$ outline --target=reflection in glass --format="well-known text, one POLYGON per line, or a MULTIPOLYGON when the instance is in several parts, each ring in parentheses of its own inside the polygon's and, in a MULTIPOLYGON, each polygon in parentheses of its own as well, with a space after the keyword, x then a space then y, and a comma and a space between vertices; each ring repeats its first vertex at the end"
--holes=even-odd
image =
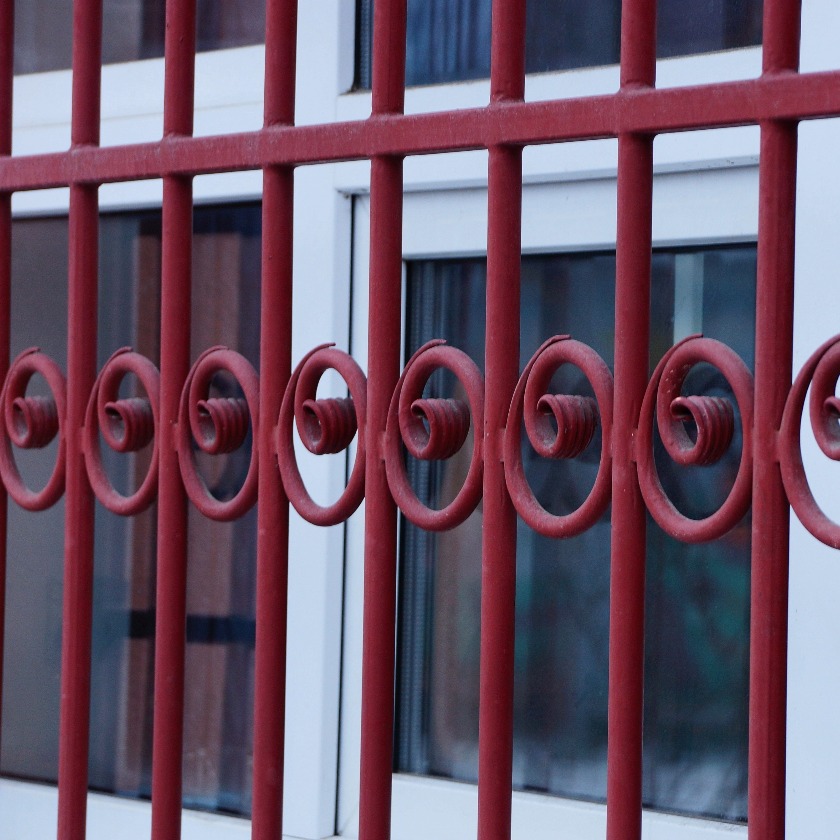
MULTIPOLYGON (((491 0, 408 0, 406 81, 409 86, 489 77, 490 70, 491 0)), ((613 64, 619 61, 621 0, 529 0, 527 7, 526 36, 526 71, 532 73, 613 64)), ((658 54, 661 58, 757 45, 761 42, 762 0, 659 0, 657 26, 658 54)), ((360 30, 357 57, 357 84, 363 88, 371 87, 372 0, 360 0, 360 30)))
MULTIPOLYGON (((184 802, 186 806, 246 814, 250 812, 255 594, 255 511, 232 523, 210 523, 190 508, 187 598, 184 757, 184 802)), ((152 702, 154 660, 156 507, 128 520, 96 507, 90 754, 90 786, 96 790, 148 798, 151 788, 152 702)), ((46 513, 30 514, 10 505, 6 625, 0 770, 12 777, 55 782, 57 767, 64 511, 62 502, 46 513)), ((260 208, 256 205, 195 209, 194 225, 191 357, 218 343, 235 348, 257 366, 259 339, 260 208)), ((161 222, 159 211, 102 216, 101 223, 98 366, 118 347, 129 345, 159 364, 161 222)), ((36 343, 65 368, 66 329, 67 220, 16 220, 13 230, 12 354, 36 343)), ((230 497, 241 487, 250 454, 250 443, 230 456, 201 460, 202 471, 215 496, 230 497)), ((148 466, 150 447, 125 457, 103 448, 103 458, 115 484, 123 493, 138 485, 148 466)), ((37 487, 50 453, 23 453, 27 477, 37 487)), ((221 379, 218 395, 236 396, 221 379)), ((127 383, 125 396, 136 396, 127 383)))
MULTIPOLYGON (((72 0, 29 0, 15 4, 15 74, 23 74, 71 68, 72 55, 72 0)), ((103 4, 103 63, 107 64, 160 57, 164 54, 165 0, 106 0, 103 4)), ((265 0, 196 0, 197 51, 207 51, 263 43, 265 27, 265 0)))
MULTIPOLYGON (((749 559, 749 520, 722 539, 705 546, 683 546, 648 523, 644 804, 659 809, 742 820, 746 815, 749 559)), ((606 794, 607 693, 610 527, 608 515, 582 536, 562 541, 540 537, 519 521, 517 538, 514 787, 600 801, 606 794)), ((477 771, 481 508, 460 527, 442 534, 425 533, 403 521, 402 529, 396 769, 474 782, 477 771)), ((652 264, 651 367, 675 341, 698 330, 726 342, 752 367, 755 288, 755 247, 740 247, 656 253, 652 264)), ((566 333, 592 346, 611 366, 614 354, 614 254, 523 257, 521 366, 550 335, 566 333)), ((485 262, 474 259, 418 262, 409 264, 407 355, 430 338, 443 337, 483 365, 485 262)), ((541 503, 553 513, 567 512, 581 503, 595 478, 601 442, 599 434, 576 462, 539 460, 527 443, 522 445, 527 475, 541 503)), ((728 455, 712 468, 678 469, 659 451, 657 461, 667 491, 684 514, 701 517, 715 509, 729 487, 740 457, 740 431, 728 455)), ((463 479, 469 458, 469 443, 448 462, 409 462, 415 489, 430 505, 439 506, 451 498, 463 479)), ((728 395, 726 384, 715 371, 699 367, 686 384, 697 393, 728 395)), ((592 393, 579 370, 563 367, 552 382, 556 393, 592 393)), ((429 383, 428 396, 457 396, 453 379, 438 371, 429 383)))

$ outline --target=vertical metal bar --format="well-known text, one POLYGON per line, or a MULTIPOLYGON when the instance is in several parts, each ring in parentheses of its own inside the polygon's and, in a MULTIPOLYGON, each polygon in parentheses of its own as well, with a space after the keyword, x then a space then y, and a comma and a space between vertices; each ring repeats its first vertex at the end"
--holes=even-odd
MULTIPOLYGON (((13 63, 14 23, 14 0, 3 0, 0 4, 0 158, 11 156, 12 147, 13 63)), ((0 198, 0 381, 4 380, 9 367, 10 355, 11 289, 11 193, 1 193, 0 198)), ((5 489, 0 482, 0 751, 2 744, 3 655, 4 647, 8 499, 5 489)))
MULTIPOLYGON (((636 426, 648 376, 652 206, 653 136, 623 135, 618 138, 615 348, 615 395, 613 428, 625 432, 614 435, 613 469, 609 649, 607 840, 638 840, 641 835, 644 615, 646 532, 645 508, 639 488, 630 431, 636 426)), ((621 60, 621 91, 655 85, 656 0, 624 0, 622 7, 621 60)))
POLYGON ((382 0, 375 5, 374 14, 372 69, 372 116, 378 116, 403 113, 405 93, 406 13, 406 0, 382 0))
MULTIPOLYGON (((81 840, 85 837, 89 739, 93 567, 94 502, 85 471, 80 432, 96 368, 98 292, 98 186, 73 184, 70 188, 69 229, 66 486, 65 509, 65 564, 64 568, 58 790, 58 837, 62 840, 81 840)), ((71 148, 98 145, 100 130, 102 0, 75 0, 73 28, 71 148)))
MULTIPOLYGON (((371 220, 370 245, 368 392, 366 443, 368 453, 365 488, 365 548, 360 783, 360 840, 387 840, 390 834, 393 751, 397 535, 397 513, 387 482, 381 446, 389 404, 399 376, 401 327, 402 222, 403 160, 398 157, 374 157, 371 161, 371 220)), ((372 115, 374 119, 402 113, 404 104, 406 29, 406 0, 378 0, 374 12, 372 115)))
MULTIPOLYGON (((164 178, 162 213, 161 338, 161 380, 157 562, 152 799, 152 840, 178 840, 181 818, 187 556, 186 498, 181 479, 175 440, 180 394, 189 369, 190 337, 192 239, 192 180, 188 177, 172 176, 164 178)), ((194 78, 196 25, 194 0, 168 0, 166 7, 164 106, 164 137, 192 135, 193 126, 194 78)))
MULTIPOLYGON (((748 822, 751 835, 767 840, 782 840, 785 832, 785 785, 789 535, 789 510, 776 455, 776 440, 792 375, 797 123, 769 122, 761 125, 756 312, 755 426, 751 581, 748 822)), ((764 0, 763 75, 798 71, 801 0, 764 0)))
MULTIPOLYGON (((279 478, 273 446, 273 430, 291 370, 294 181, 292 167, 267 167, 263 174, 260 382, 261 423, 258 443, 260 460, 258 506, 254 753, 252 831, 253 840, 280 840, 282 828, 288 567, 289 503, 279 478)), ((266 18, 265 127, 294 123, 296 58, 297 0, 268 0, 266 18)))
MULTIPOLYGON (((479 840, 509 840, 511 828, 516 557, 516 513, 507 492, 502 455, 503 433, 519 372, 522 167, 522 147, 500 145, 489 148, 485 374, 484 456, 479 721, 478 830, 479 840)), ((524 97, 525 3, 495 0, 492 10, 491 68, 491 103, 521 101, 524 97)))

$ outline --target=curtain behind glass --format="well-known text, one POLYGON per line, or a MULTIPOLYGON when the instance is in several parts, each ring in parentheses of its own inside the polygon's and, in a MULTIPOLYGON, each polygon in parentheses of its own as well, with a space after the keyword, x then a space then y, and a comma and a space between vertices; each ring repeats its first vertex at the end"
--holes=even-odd
MULTIPOLYGON (((647 551, 644 800, 646 807, 739 820, 746 817, 746 778, 750 527, 748 517, 724 538, 705 546, 686 546, 668 538, 649 518, 647 551)), ((567 540, 546 539, 518 522, 514 707, 514 784, 517 788, 601 801, 606 795, 607 694, 610 526, 608 513, 588 532, 567 540)), ((475 782, 477 772, 481 506, 464 524, 446 533, 429 534, 402 522, 396 769, 475 782)), ((651 364, 679 339, 696 330, 725 341, 751 366, 755 299, 755 250, 753 246, 654 254, 652 275, 651 364)), ((614 254, 523 257, 521 367, 546 337, 565 332, 595 348, 611 366, 614 352, 614 254)), ((474 259, 414 262, 409 265, 407 355, 430 338, 444 337, 483 366, 485 262, 474 259)), ((601 447, 598 435, 576 461, 547 461, 523 444, 523 463, 530 483, 543 506, 555 513, 567 512, 582 503, 594 481, 601 447)), ((741 441, 739 432, 725 458, 712 468, 675 469, 658 444, 657 463, 669 494, 684 514, 704 517, 719 505, 737 466, 741 441)), ((416 493, 434 507, 447 503, 464 479, 470 444, 448 462, 408 462, 416 493)), ((701 366, 687 385, 694 392, 732 397, 719 373, 701 366)), ((578 369, 564 365, 552 381, 552 393, 592 393, 578 369)), ((437 373, 429 383, 428 396, 457 397, 453 378, 437 373)))
MULTIPOLYGON (((3 695, 0 771, 17 777, 54 780, 57 769, 62 600, 64 499, 43 513, 31 513, 8 501, 7 565, 3 695)), ((14 222, 12 233, 12 287, 11 358, 31 346, 38 346, 64 369, 66 356, 66 291, 68 232, 67 219, 51 219, 37 222, 14 222)), ((55 441, 42 451, 15 451, 18 467, 29 486, 42 487, 51 473, 57 449, 55 441)), ((36 381, 31 392, 38 393, 36 381)))
MULTIPOLYGON (((408 0, 406 85, 432 84, 489 77, 490 68, 491 0, 408 0)), ((620 29, 620 0, 528 0, 526 25, 526 71, 532 73, 613 64, 619 61, 620 29)), ((761 42, 762 0, 660 0, 658 7, 658 56, 667 57, 756 45, 761 42)), ((359 0, 357 68, 357 85, 369 89, 371 81, 372 0, 359 0)))
MULTIPOLYGON (((254 625, 255 607, 255 511, 232 523, 209 522, 190 508, 187 600, 184 759, 184 805, 247 815, 251 796, 254 625)), ((152 700, 154 662, 156 506, 134 518, 117 517, 96 505, 90 755, 90 784, 92 789, 148 798, 151 788, 152 700)), ((55 782, 57 773, 58 722, 63 552, 63 502, 49 511, 33 515, 10 505, 6 639, 0 771, 13 777, 55 782)), ((191 357, 220 342, 238 350, 257 367, 259 339, 260 208, 256 205, 195 209, 191 357)), ((98 366, 119 346, 129 345, 159 364, 160 286, 160 213, 106 215, 101 221, 98 366)), ((16 221, 13 230, 12 352, 37 343, 64 367, 66 348, 67 221, 61 219, 16 221)), ((250 442, 228 457, 198 460, 209 486, 218 498, 231 497, 242 484, 250 456, 250 442)), ((151 446, 129 457, 113 454, 105 447, 103 460, 117 488, 126 494, 146 474, 151 446)), ((55 452, 22 453, 22 469, 34 486, 42 484, 55 452)), ((214 382, 217 396, 239 396, 228 381, 214 382)), ((128 382, 124 396, 134 395, 128 382)))
MULTIPOLYGON (((71 66, 72 50, 72 0, 19 0, 15 5, 15 74, 21 74, 66 69, 71 66)), ((165 24, 165 0, 103 0, 103 63, 108 64, 163 56, 165 24)), ((256 44, 264 42, 265 16, 265 0, 197 0, 197 50, 206 51, 256 44)))

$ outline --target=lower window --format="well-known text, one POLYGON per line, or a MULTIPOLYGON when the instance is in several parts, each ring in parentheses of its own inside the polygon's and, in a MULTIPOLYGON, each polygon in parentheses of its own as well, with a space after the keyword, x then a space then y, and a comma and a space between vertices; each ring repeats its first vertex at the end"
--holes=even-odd
MULTIPOLYGON (((209 522, 190 507, 186 642, 186 699, 184 741, 184 802, 185 806, 248 815, 251 801, 255 582, 255 510, 234 523, 209 522)), ((154 656, 156 507, 127 520, 96 508, 90 755, 91 789, 144 798, 150 795, 154 656)), ((57 770, 62 604, 64 506, 62 502, 45 513, 29 513, 10 504, 0 772, 14 778, 55 783, 57 770)), ((197 208, 194 215, 193 266, 192 358, 215 344, 229 345, 258 365, 259 329, 260 208, 259 204, 197 208)), ((99 368, 120 346, 129 345, 159 365, 161 213, 157 212, 104 215, 100 223, 99 368)), ((13 233, 12 354, 37 344, 65 369, 66 342, 67 219, 16 220, 13 233)), ((238 492, 249 462, 248 441, 239 451, 204 464, 207 483, 220 498, 238 492)), ((110 476, 122 493, 138 485, 147 468, 150 446, 134 455, 117 455, 102 447, 110 476)), ((53 464, 55 442, 46 452, 16 451, 18 462, 31 487, 41 487, 53 464)), ((221 395, 235 396, 224 381, 213 382, 221 395)))
MULTIPOLYGON (((657 810, 737 821, 746 820, 750 521, 746 518, 725 538, 704 546, 680 545, 648 521, 643 804, 657 810)), ((607 703, 610 529, 608 512, 598 525, 569 541, 542 538, 520 521, 517 539, 514 759, 514 788, 602 802, 606 793, 607 703)), ((481 548, 481 506, 463 525, 448 533, 432 534, 402 523, 395 771, 473 782, 477 780, 481 548)), ((725 342, 752 368, 754 336, 756 251, 753 245, 657 250, 653 257, 650 356, 651 369, 673 343, 695 332, 725 342)), ((522 258, 522 328, 520 370, 544 339, 563 332, 591 346, 612 366, 614 353, 615 256, 611 252, 522 258)), ((486 262, 482 259, 440 259, 408 262, 407 281, 406 358, 430 338, 444 338, 483 366, 486 262)), ((677 468, 661 451, 657 466, 668 493, 685 515, 703 517, 715 509, 729 489, 740 459, 740 430, 726 456, 712 468, 677 468)), ((528 478, 543 506, 557 514, 577 507, 591 488, 600 455, 599 434, 576 461, 546 462, 523 445, 528 478)), ((438 508, 449 501, 465 477, 471 445, 447 462, 410 462, 414 488, 425 502, 438 508)), ((719 373, 699 366, 686 383, 687 393, 732 397, 719 373)), ((553 381, 558 393, 591 394, 578 369, 562 368, 553 381)), ((430 380, 427 396, 455 397, 456 381, 439 370, 430 380)))

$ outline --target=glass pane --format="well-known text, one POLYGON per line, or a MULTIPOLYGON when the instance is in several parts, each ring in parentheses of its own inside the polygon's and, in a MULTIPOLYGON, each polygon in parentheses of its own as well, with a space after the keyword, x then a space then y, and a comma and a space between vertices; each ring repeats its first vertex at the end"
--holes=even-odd
MULTIPOLYGON (((743 521, 728 537, 706 546, 679 545, 648 522, 644 800, 647 807, 740 820, 746 816, 749 565, 749 520, 743 521)), ((564 541, 542 538, 519 521, 517 536, 515 679, 514 785, 518 788, 601 801, 606 794, 606 754, 610 527, 608 515, 583 535, 564 541)), ((477 771, 481 507, 462 526, 444 534, 429 534, 402 522, 396 769, 475 782, 477 771)), ((755 248, 740 247, 656 253, 653 259, 651 365, 678 339, 698 330, 727 342, 751 366, 755 299, 755 248)), ((521 366, 546 337, 567 332, 596 349, 611 366, 614 353, 614 254, 523 257, 521 366)), ((430 338, 443 337, 483 365, 485 262, 475 259, 415 262, 409 265, 407 355, 430 338)), ((580 458, 572 462, 542 460, 523 443, 525 470, 540 502, 553 513, 567 512, 580 504, 593 484, 601 442, 598 434, 580 458)), ((738 435, 728 456, 712 468, 678 469, 659 451, 659 468, 671 497, 686 514, 700 516, 716 508, 731 482, 742 444, 738 435)), ((446 503, 464 480, 470 443, 447 462, 409 462, 417 493, 434 507, 446 503)), ((727 386, 716 372, 699 368, 687 386, 701 393, 728 395, 727 386)), ((553 380, 556 393, 592 393, 581 373, 566 365, 553 380)), ((432 376, 427 395, 453 397, 453 381, 443 371, 432 376)))
MULTIPOLYGON (((490 64, 491 0, 408 0, 406 81, 409 86, 489 77, 490 64)), ((620 31, 620 0, 529 0, 527 5, 526 38, 526 70, 530 73, 612 64, 619 61, 620 31)), ((660 0, 658 7, 658 56, 667 57, 756 45, 761 42, 762 0, 660 0)), ((368 89, 371 83, 370 59, 374 0, 360 0, 360 33, 357 66, 357 84, 368 89)))
MULTIPOLYGON (((15 73, 20 74, 66 69, 71 66, 72 50, 72 0, 28 0, 15 3, 15 73)), ((165 15, 165 0, 103 0, 103 63, 108 64, 162 56, 164 49, 165 15)), ((196 0, 198 51, 207 51, 263 43, 265 27, 265 0, 196 0)))
MULTIPOLYGON (((62 598, 64 500, 39 515, 25 511, 8 501, 7 567, 2 726, 0 737, 0 768, 3 772, 25 778, 54 780, 57 768, 62 598)), ((66 357, 66 286, 68 245, 67 219, 52 219, 37 222, 16 222, 12 229, 12 299, 11 350, 12 358, 29 346, 38 346, 62 365, 66 357)), ((56 452, 55 441, 44 451, 16 451, 16 458, 25 480, 33 487, 43 487, 51 473, 56 452)))
POLYGON ((665 57, 706 52, 761 44, 763 0, 692 0, 690 12, 684 0, 660 0, 658 7, 657 27, 658 31, 658 56, 665 57))
MULTIPOLYGON (((250 811, 255 593, 255 511, 233 523, 211 523, 190 509, 189 522, 184 773, 184 803, 188 806, 246 814, 250 811)), ((97 790, 147 798, 151 788, 152 700, 154 658, 156 507, 127 520, 96 507, 90 759, 90 786, 97 790)), ((5 666, 0 769, 9 776, 55 782, 57 769, 63 534, 63 504, 46 513, 28 514, 10 504, 5 666)), ((259 334, 260 207, 196 208, 194 219, 192 357, 215 343, 235 347, 257 366, 259 334)), ((119 347, 126 345, 159 362, 160 277, 160 213, 105 215, 101 221, 99 330, 99 366, 119 347)), ((13 353, 37 343, 65 366, 67 220, 15 221, 13 237, 13 353)), ((200 463, 211 489, 220 498, 236 492, 243 481, 250 454, 250 441, 234 454, 200 463)), ((131 457, 103 451, 108 472, 122 493, 137 486, 148 467, 150 446, 131 457)), ((35 469, 50 469, 50 453, 36 453, 27 459, 35 469)), ((237 396, 223 380, 215 383, 220 395, 237 396)), ((124 396, 134 395, 129 382, 124 396)))

